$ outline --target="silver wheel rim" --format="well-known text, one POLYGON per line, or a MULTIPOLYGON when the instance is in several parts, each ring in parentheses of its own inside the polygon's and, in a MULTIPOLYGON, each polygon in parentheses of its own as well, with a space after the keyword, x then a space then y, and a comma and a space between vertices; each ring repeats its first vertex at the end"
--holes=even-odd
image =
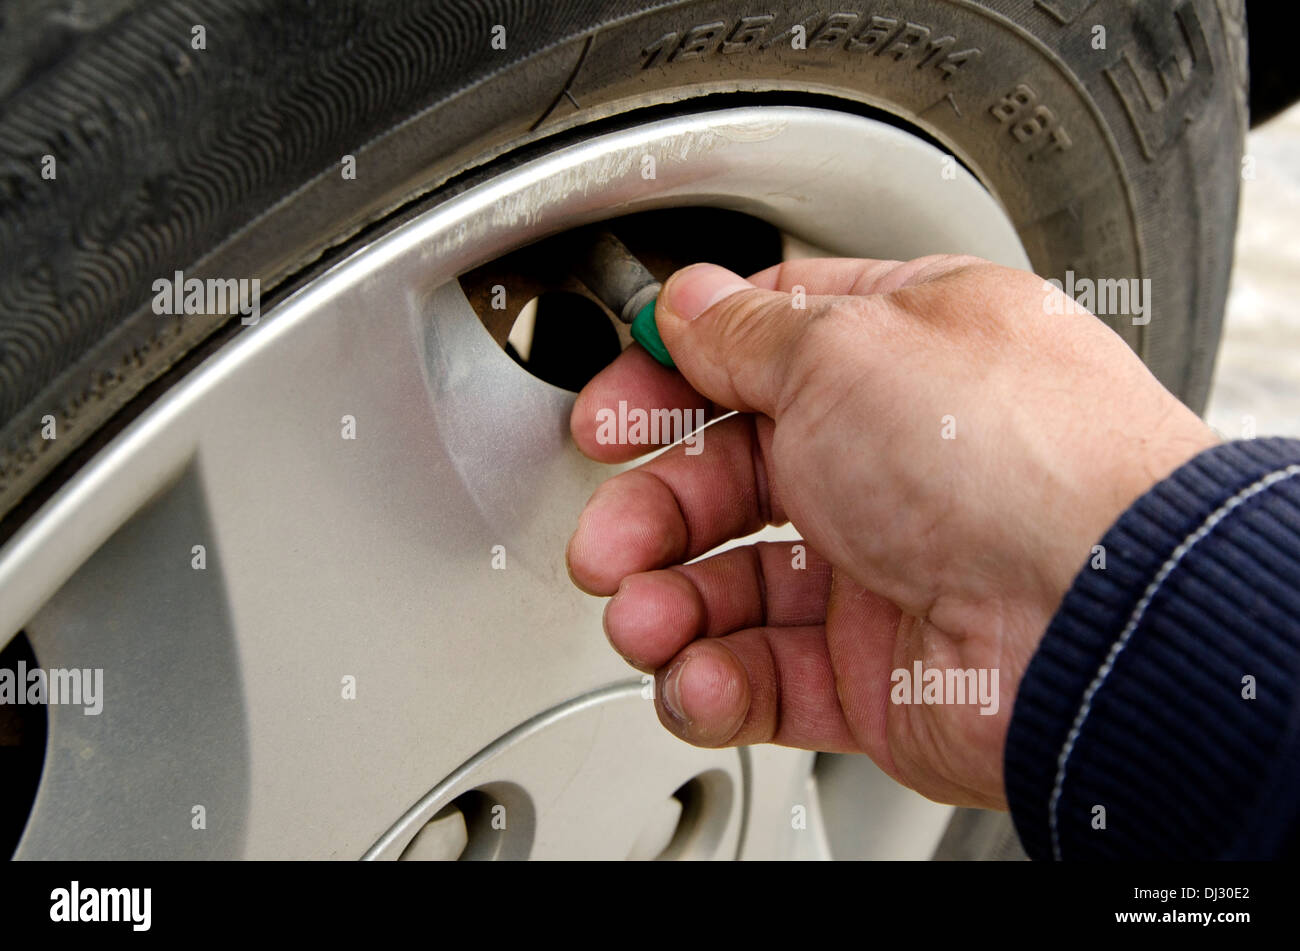
POLYGON ((566 435, 572 396, 529 375, 493 343, 453 278, 542 236, 635 210, 690 205, 724 207, 760 216, 801 241, 836 254, 900 258, 940 252, 969 253, 1024 269, 1030 263, 1005 212, 971 174, 926 142, 872 119, 804 107, 743 107, 665 119, 591 138, 507 171, 380 236, 275 308, 161 398, 78 473, 0 551, 0 633, 26 629, 41 667, 103 669, 103 713, 51 704, 45 771, 17 857, 398 857, 427 828, 428 856, 465 844, 438 845, 450 802, 466 790, 512 784, 529 802, 513 809, 524 855, 552 857, 826 857, 826 832, 855 810, 873 830, 853 847, 859 857, 923 857, 935 846, 950 812, 892 785, 859 756, 812 775, 813 754, 785 749, 693 750, 661 730, 638 676, 613 655, 600 633, 601 602, 574 591, 563 568, 563 546, 585 499, 610 470, 581 459, 566 435), (672 813, 673 791, 704 775, 707 821, 683 840, 672 813), (343 417, 355 418, 356 439, 342 439, 343 417), (194 569, 194 546, 203 545, 205 568, 194 569))

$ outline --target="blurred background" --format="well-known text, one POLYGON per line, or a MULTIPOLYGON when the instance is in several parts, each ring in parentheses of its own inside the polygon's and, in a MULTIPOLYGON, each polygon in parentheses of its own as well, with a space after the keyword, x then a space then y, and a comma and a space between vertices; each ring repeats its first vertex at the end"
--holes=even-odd
POLYGON ((1279 435, 1300 436, 1300 108, 1298 104, 1250 132, 1247 142, 1233 277, 1225 315, 1225 330, 1206 416, 1208 422, 1226 438, 1279 435))

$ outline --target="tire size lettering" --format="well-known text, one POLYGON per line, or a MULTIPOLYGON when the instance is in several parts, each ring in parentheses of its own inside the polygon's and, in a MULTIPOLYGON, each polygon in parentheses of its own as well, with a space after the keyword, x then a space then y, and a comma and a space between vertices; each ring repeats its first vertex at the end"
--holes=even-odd
POLYGON ((1027 161, 1040 161, 1067 151, 1074 143, 1052 109, 1040 102, 1038 94, 1029 85, 1021 83, 992 105, 988 111, 1007 131, 1010 137, 1023 147, 1027 161))
POLYGON ((961 47, 955 35, 939 35, 929 26, 894 17, 874 15, 865 17, 857 12, 834 12, 795 22, 778 31, 775 13, 745 15, 732 22, 718 20, 700 23, 682 31, 671 31, 648 43, 641 51, 643 69, 718 55, 728 56, 747 51, 784 47, 800 51, 837 50, 874 56, 896 63, 907 63, 918 69, 930 68, 940 73, 942 80, 950 80, 965 64, 982 56, 982 49, 961 47), (807 39, 801 48, 795 47, 791 40, 799 33, 807 39))

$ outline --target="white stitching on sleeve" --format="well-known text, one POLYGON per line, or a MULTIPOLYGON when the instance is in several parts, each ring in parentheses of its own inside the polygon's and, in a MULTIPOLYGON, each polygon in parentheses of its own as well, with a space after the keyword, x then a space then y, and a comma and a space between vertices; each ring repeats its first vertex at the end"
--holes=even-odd
POLYGON ((1188 552, 1207 535, 1231 512, 1249 499, 1279 482, 1300 474, 1300 463, 1270 473, 1232 497, 1206 518, 1204 522, 1176 548, 1151 581, 1133 611, 1127 624, 1114 644, 1083 696, 1081 704, 1059 755, 1054 785, 1049 802, 1049 822, 1054 860, 1060 861, 1062 857, 1059 838, 1058 807, 1063 790, 1068 762, 1091 708, 1095 696, 1109 675, 1117 658, 1142 620, 1151 601, 1162 585, 1188 552))

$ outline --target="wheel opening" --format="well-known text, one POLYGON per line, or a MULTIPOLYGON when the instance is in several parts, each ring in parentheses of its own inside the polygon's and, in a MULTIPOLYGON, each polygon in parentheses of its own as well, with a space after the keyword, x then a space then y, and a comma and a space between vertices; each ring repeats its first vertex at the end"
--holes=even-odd
MULTIPOLYGON (((518 364, 538 378, 577 393, 630 342, 625 326, 576 275, 572 260, 573 232, 566 231, 512 252, 459 277, 461 287, 488 332, 518 364)), ((680 267, 703 261, 716 264, 746 276, 782 261, 782 234, 777 228, 751 215, 719 208, 688 207, 677 209, 659 209, 608 220, 600 226, 612 232, 661 283, 680 267)))
POLYGON ((691 779, 677 789, 671 797, 680 804, 680 815, 669 842, 656 859, 662 861, 672 861, 714 858, 734 805, 735 789, 729 776, 721 770, 710 770, 691 779))
POLYGON ((27 685, 21 673, 37 668, 38 663, 30 642, 24 632, 19 632, 0 652, 0 778, 0 855, 12 856, 28 821, 43 771, 48 727, 47 709, 44 703, 28 703, 25 699, 27 685), (20 700, 18 691, 23 691, 24 699, 20 700))
POLYGON ((531 798, 521 787, 512 783, 492 783, 463 792, 445 805, 421 828, 402 852, 400 859, 406 861, 482 861, 527 859, 531 851, 535 822, 535 814, 531 798))

